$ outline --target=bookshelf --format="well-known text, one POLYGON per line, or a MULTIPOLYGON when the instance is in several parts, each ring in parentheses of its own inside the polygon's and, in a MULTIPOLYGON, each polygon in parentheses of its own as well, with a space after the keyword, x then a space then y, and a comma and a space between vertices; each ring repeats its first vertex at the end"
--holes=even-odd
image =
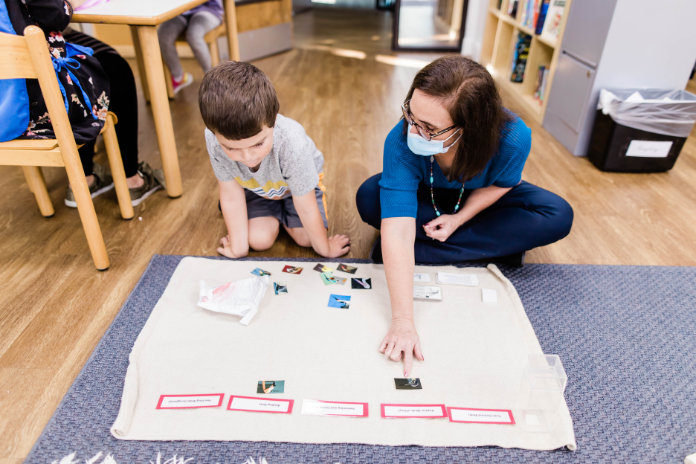
POLYGON ((567 0, 558 38, 552 39, 535 35, 533 29, 522 24, 521 19, 522 13, 518 7, 517 17, 512 17, 507 13, 510 0, 503 0, 500 9, 498 9, 498 0, 489 0, 480 61, 489 71, 498 85, 514 98, 521 109, 538 122, 542 124, 548 101, 548 97, 552 84, 570 6, 572 0, 567 0), (510 81, 514 51, 519 32, 532 36, 529 54, 523 80, 519 83, 510 81), (546 86, 542 103, 533 97, 539 66, 543 65, 549 68, 546 86))

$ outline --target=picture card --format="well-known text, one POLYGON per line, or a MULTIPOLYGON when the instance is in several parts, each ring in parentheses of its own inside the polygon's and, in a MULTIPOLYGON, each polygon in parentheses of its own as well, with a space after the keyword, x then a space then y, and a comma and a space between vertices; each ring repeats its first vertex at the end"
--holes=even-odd
POLYGON ((430 286, 413 286, 413 298, 419 299, 442 300, 442 295, 440 287, 430 286))
POLYGON ((350 301, 351 297, 350 296, 340 295, 331 294, 328 303, 328 307, 332 307, 344 309, 349 309, 350 305, 350 301))
POLYGON ((482 288, 482 299, 483 303, 492 304, 497 304, 497 294, 496 290, 492 289, 490 289, 482 288))
POLYGON ((444 418, 448 417, 445 405, 443 404, 381 404, 381 416, 384 418, 444 418))
POLYGON ((351 288, 354 289, 372 289, 372 287, 371 278, 351 278, 351 288))
POLYGON ((285 265, 282 271, 283 272, 293 274, 301 274, 301 273, 303 269, 302 267, 295 267, 287 265, 285 265))
POLYGON ((301 414, 304 415, 331 416, 366 417, 368 417, 368 403, 349 402, 324 401, 309 399, 303 399, 301 414))
POLYGON ((253 274, 259 276, 270 276, 271 274, 270 272, 263 270, 259 268, 257 268, 250 272, 253 274))
POLYGON ((294 400, 286 399, 272 399, 253 397, 238 396, 232 395, 228 404, 227 409, 228 410, 270 413, 279 413, 290 414, 293 408, 294 400))
POLYGON ((156 409, 181 409, 204 408, 212 408, 221 406, 223 401, 224 394, 219 394, 197 394, 175 395, 161 395, 158 403, 156 409))
POLYGON ((276 295, 281 295, 288 294, 288 292, 287 285, 283 282, 274 282, 274 291, 276 295))
POLYGON ((334 272, 334 269, 330 268, 329 267, 322 264, 317 264, 313 269, 321 273, 330 272, 334 272))
POLYGON ((324 272, 326 273, 321 273, 320 276, 325 285, 331 285, 333 284, 344 285, 347 279, 345 278, 336 277, 330 272, 324 272))
POLYGON ((414 282, 430 282, 430 275, 427 273, 414 273, 414 282))
POLYGON ((448 407, 447 410, 450 422, 472 423, 485 424, 497 424, 514 425, 515 421, 511 410, 482 409, 472 408, 462 408, 448 407))
POLYGON ((473 274, 457 274, 441 272, 437 272, 437 283, 444 284, 450 284, 468 286, 478 286, 479 283, 477 275, 473 274))
POLYGON ((339 264, 337 270, 343 272, 345 272, 351 274, 355 274, 358 268, 353 266, 351 266, 344 264, 339 264))
POLYGON ((258 381, 256 393, 261 394, 284 393, 284 380, 278 381, 258 381))
POLYGON ((394 380, 396 389, 403 390, 418 390, 422 389, 422 385, 419 378, 395 378, 394 380))

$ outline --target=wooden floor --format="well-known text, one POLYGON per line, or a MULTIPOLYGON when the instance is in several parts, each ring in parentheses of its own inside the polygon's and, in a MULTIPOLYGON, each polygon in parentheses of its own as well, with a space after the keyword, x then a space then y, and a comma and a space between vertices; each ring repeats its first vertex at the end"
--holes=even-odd
MULTIPOLYGON (((76 210, 62 206, 67 180, 61 169, 44 169, 56 216, 43 219, 18 167, 0 167, 0 378, 0 464, 19 464, 26 456, 51 415, 155 253, 164 254, 215 256, 217 243, 226 230, 217 208, 217 187, 203 141, 203 125, 197 109, 197 85, 184 89, 171 105, 184 185, 184 196, 173 201, 160 191, 136 208, 136 219, 123 222, 113 193, 94 200, 112 264, 107 272, 95 272, 76 210)), ((300 122, 325 156, 331 233, 347 233, 354 243, 350 257, 365 258, 377 232, 359 221, 354 201, 355 192, 363 180, 380 171, 383 138, 400 117, 400 106, 418 66, 435 55, 394 55, 389 51, 390 18, 379 12, 320 9, 298 15, 295 19, 296 49, 255 63, 271 77, 279 94, 282 113, 300 122)), ((650 175, 608 174, 597 171, 586 159, 573 157, 540 126, 527 119, 533 133, 533 147, 523 178, 565 196, 575 209, 575 221, 571 235, 559 243, 529 252, 527 262, 696 266, 696 188, 696 137, 692 134, 672 172, 650 175)), ((141 104, 141 158, 159 168, 159 157, 150 108, 141 104)), ((271 250, 254 256, 316 257, 311 250, 299 248, 283 236, 271 250)), ((203 75, 193 61, 188 64, 198 83, 203 75)), ((105 164, 104 153, 97 158, 105 164)))

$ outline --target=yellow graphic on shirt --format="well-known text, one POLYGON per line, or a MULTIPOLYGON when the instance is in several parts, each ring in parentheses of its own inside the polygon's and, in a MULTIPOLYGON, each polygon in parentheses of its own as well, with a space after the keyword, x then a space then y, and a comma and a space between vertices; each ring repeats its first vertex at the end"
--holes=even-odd
POLYGON ((283 181, 279 181, 275 182, 269 181, 262 187, 254 178, 245 181, 238 177, 235 178, 239 185, 265 198, 274 199, 278 199, 283 198, 289 194, 290 192, 288 185, 283 181))

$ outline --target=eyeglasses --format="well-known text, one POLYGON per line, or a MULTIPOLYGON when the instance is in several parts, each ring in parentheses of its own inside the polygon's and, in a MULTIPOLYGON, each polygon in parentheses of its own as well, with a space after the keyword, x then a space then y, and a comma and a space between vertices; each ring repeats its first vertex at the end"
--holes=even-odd
POLYGON ((417 130, 420 136, 429 141, 436 137, 446 133, 456 127, 456 125, 452 125, 452 126, 435 133, 431 133, 425 129, 415 122, 411 113, 409 105, 410 100, 407 100, 401 107, 405 119, 409 125, 413 125, 417 130))

